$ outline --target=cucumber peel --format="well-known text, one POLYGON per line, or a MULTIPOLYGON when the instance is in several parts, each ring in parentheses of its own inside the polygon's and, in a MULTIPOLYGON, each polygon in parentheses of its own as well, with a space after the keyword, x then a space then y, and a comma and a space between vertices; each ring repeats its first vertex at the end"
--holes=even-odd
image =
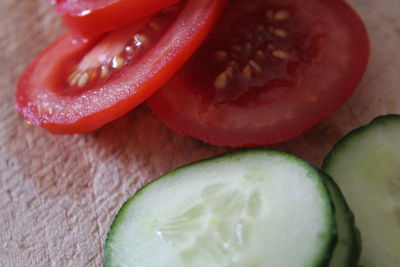
POLYGON ((360 232, 355 225, 353 214, 348 205, 339 188, 329 176, 327 176, 325 181, 329 190, 335 209, 335 214, 337 229, 337 233, 338 239, 329 262, 328 267, 349 267, 356 266, 359 259, 361 248, 360 232))

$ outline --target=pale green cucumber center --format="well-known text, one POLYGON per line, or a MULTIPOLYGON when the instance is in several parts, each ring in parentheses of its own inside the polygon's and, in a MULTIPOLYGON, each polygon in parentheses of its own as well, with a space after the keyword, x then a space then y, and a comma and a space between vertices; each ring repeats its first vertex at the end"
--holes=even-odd
POLYGON ((137 196, 124 208, 118 222, 113 226, 116 230, 111 234, 109 244, 111 248, 110 257, 115 264, 110 266, 173 266, 214 267, 314 266, 320 263, 326 255, 332 235, 332 225, 333 217, 328 195, 320 180, 316 171, 311 171, 300 164, 287 162, 283 159, 266 161, 255 157, 250 157, 237 162, 213 162, 201 167, 191 166, 171 174, 159 180, 147 188, 137 196))

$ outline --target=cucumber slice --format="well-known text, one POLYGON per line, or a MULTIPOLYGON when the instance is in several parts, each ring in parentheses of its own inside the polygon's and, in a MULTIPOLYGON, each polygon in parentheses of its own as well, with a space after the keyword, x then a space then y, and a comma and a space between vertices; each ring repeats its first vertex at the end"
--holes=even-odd
POLYGON ((225 155, 195 163, 175 170, 143 188, 124 204, 111 226, 105 248, 105 266, 144 266, 149 267, 172 266, 211 267, 320 266, 326 264, 334 244, 336 231, 332 203, 321 172, 299 158, 282 152, 259 150, 249 150, 225 155))
POLYGON ((360 265, 368 267, 389 267, 400 266, 400 115, 388 115, 382 117, 378 117, 369 124, 350 133, 337 143, 326 159, 323 168, 338 184, 354 213, 356 222, 362 234, 363 246, 360 261, 360 265))
POLYGON ((327 176, 326 181, 335 209, 335 215, 337 231, 337 242, 328 265, 328 267, 349 267, 356 266, 360 256, 361 244, 359 232, 354 223, 354 217, 345 200, 340 190, 331 178, 327 176))

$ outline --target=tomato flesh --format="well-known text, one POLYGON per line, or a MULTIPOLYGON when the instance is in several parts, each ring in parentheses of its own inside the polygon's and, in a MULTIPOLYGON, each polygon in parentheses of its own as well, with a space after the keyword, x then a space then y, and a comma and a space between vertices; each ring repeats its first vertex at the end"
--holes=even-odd
POLYGON ((16 94, 16 108, 32 124, 41 126, 53 133, 80 133, 93 130, 122 115, 146 99, 176 72, 207 36, 226 4, 226 0, 189 0, 178 5, 172 10, 170 8, 155 15, 130 24, 101 38, 89 40, 85 42, 78 41, 68 34, 61 38, 40 54, 26 70, 19 81, 16 94), (155 27, 153 23, 157 23, 161 27, 155 27))
POLYGON ((149 99, 148 103, 158 117, 179 134, 191 136, 212 144, 236 147, 264 145, 281 142, 299 135, 338 108, 352 93, 358 85, 367 65, 369 50, 369 42, 365 27, 356 13, 344 1, 304 0, 295 1, 287 0, 252 0, 246 1, 232 0, 219 23, 202 46, 169 82, 149 99))
POLYGON ((90 38, 105 32, 113 30, 123 25, 149 15, 178 2, 180 0, 95 0, 53 0, 52 2, 56 10, 59 14, 67 27, 70 29, 72 33, 80 37, 86 38, 90 38))

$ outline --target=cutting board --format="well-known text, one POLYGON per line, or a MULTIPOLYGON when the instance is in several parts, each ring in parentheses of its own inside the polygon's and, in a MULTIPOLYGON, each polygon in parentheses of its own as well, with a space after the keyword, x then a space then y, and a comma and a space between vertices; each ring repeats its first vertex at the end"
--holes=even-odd
MULTIPOLYGON (((159 122, 146 105, 142 105, 115 121, 92 133, 68 136, 54 136, 38 128, 27 125, 16 113, 13 106, 13 95, 18 77, 35 55, 64 31, 59 20, 52 11, 48 2, 41 0, 1 0, 0 5, 0 189, 0 266, 102 266, 102 251, 107 231, 119 207, 140 187, 164 173, 181 165, 228 151, 227 148, 209 145, 193 139, 176 135, 159 122)), ((375 116, 390 113, 400 113, 400 0, 351 0, 350 2, 364 19, 370 35, 372 50, 369 66, 361 85, 349 101, 331 116, 297 138, 288 142, 269 147, 291 152, 319 166, 326 154, 337 140, 350 130, 368 122, 375 116)))

